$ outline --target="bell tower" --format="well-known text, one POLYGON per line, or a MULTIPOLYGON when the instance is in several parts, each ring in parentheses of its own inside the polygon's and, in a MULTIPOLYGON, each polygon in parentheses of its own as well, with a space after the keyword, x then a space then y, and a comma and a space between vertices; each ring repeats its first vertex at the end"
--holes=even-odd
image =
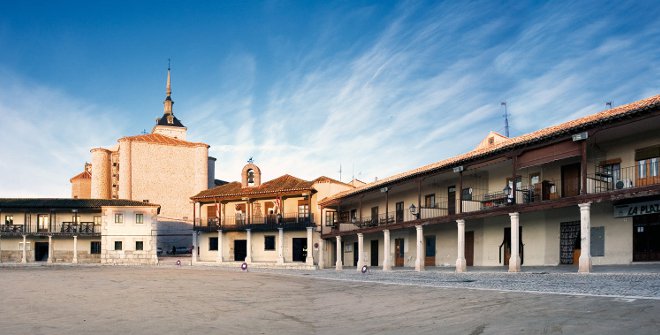
POLYGON ((179 119, 174 116, 173 107, 174 102, 171 97, 171 72, 169 64, 168 65, 166 87, 166 97, 163 103, 164 105, 164 113, 162 117, 156 119, 156 124, 151 132, 154 134, 158 134, 182 140, 186 140, 187 128, 183 125, 179 119))

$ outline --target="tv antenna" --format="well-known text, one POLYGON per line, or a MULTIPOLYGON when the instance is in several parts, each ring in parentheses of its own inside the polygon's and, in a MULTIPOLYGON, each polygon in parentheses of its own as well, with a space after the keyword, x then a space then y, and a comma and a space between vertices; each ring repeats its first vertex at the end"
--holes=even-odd
POLYGON ((606 107, 608 107, 608 109, 611 109, 612 107, 612 101, 609 101, 605 103, 606 107))
POLYGON ((504 108, 504 116, 503 114, 505 121, 505 135, 508 139, 509 135, 509 122, 508 118, 509 118, 507 107, 507 102, 505 101, 503 102, 501 102, 501 104, 504 108))

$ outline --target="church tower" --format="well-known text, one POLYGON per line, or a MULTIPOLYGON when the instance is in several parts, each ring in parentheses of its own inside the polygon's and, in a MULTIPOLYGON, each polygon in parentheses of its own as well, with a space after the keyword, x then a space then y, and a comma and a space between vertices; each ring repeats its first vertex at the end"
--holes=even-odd
POLYGON ((171 73, 169 65, 168 66, 166 89, 166 97, 163 103, 164 105, 164 113, 162 117, 156 119, 156 124, 151 132, 154 134, 158 134, 182 140, 186 140, 187 128, 183 125, 179 119, 174 116, 173 109, 173 105, 174 103, 171 97, 171 73))

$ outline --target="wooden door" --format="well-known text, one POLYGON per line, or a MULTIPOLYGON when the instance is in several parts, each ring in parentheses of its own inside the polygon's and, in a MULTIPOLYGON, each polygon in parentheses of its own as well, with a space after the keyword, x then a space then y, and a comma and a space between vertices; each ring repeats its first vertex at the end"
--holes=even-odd
POLYGON ((401 222, 403 221, 404 213, 404 202, 397 202, 396 205, 396 222, 401 222))
POLYGON ((396 267, 400 267, 404 266, 404 239, 395 239, 395 265, 396 267))
POLYGON ((465 252, 466 265, 469 266, 473 266, 474 260, 474 232, 472 231, 467 231, 469 232, 465 232, 465 247, 464 254, 465 252))
POLYGON ((379 251, 378 248, 378 240, 371 240, 370 251, 370 265, 373 266, 378 266, 379 251))
POLYGON ((561 167, 561 176, 562 184, 561 188, 562 192, 562 197, 567 197, 576 196, 580 194, 580 163, 574 163, 576 164, 566 165, 561 167))
POLYGON ((436 237, 437 236, 434 235, 430 236, 425 236, 425 258, 424 262, 425 266, 436 266, 436 237))
POLYGON ((353 247, 353 265, 356 266, 357 266, 359 258, 359 246, 358 242, 354 242, 353 247))
POLYGON ((447 206, 449 215, 452 215, 456 213, 456 187, 454 186, 449 186, 448 189, 448 202, 447 206))

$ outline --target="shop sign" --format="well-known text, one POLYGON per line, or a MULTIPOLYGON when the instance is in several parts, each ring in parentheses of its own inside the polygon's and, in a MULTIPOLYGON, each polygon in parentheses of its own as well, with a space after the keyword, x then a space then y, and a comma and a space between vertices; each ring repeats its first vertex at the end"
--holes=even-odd
POLYGON ((614 208, 614 217, 626 217, 659 213, 660 213, 660 200, 653 201, 636 203, 621 205, 616 205, 614 208))

